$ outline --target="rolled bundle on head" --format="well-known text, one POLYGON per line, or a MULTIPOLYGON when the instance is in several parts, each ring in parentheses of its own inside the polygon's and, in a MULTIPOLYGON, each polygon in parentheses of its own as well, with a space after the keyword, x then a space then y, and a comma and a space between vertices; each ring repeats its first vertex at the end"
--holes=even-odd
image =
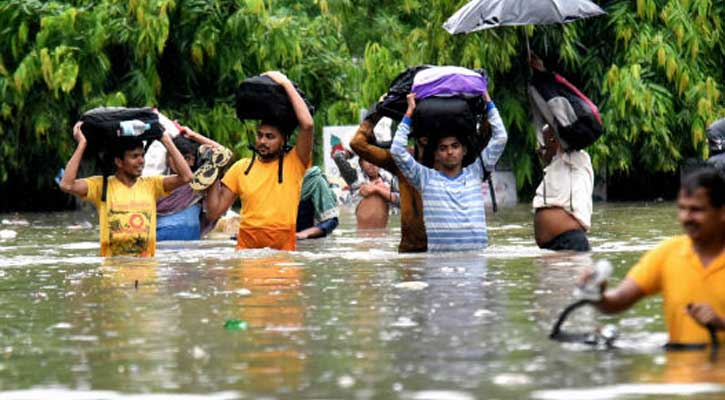
MULTIPOLYGON (((293 107, 284 88, 265 76, 258 75, 244 80, 240 85, 236 93, 236 107, 237 115, 240 120, 259 120, 277 127, 289 136, 298 127, 298 120, 293 107)), ((311 115, 314 114, 315 109, 300 89, 295 85, 296 89, 304 101, 311 115)))

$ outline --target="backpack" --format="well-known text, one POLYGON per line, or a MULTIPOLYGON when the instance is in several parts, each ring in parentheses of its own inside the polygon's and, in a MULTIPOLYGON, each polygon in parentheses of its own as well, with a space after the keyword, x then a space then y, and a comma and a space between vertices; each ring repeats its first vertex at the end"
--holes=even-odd
POLYGON ((594 143, 603 133, 602 119, 597 107, 594 103, 563 77, 555 73, 535 70, 529 88, 529 97, 537 129, 537 135, 541 136, 541 129, 546 121, 554 130, 562 145, 563 149, 567 151, 584 149, 594 143))
POLYGON ((106 201, 107 187, 107 177, 113 174, 113 148, 129 143, 146 141, 145 150, 155 141, 162 137, 165 128, 160 124, 158 114, 151 108, 100 107, 85 112, 80 119, 83 123, 81 129, 87 141, 87 147, 86 154, 95 155, 100 165, 103 177, 103 185, 101 201, 106 201), (148 125, 141 134, 131 136, 122 136, 121 131, 121 122, 137 120, 148 125))
MULTIPOLYGON (((259 75, 245 79, 239 86, 236 92, 236 109, 237 117, 241 120, 259 120, 268 121, 277 124, 286 132, 292 132, 298 125, 298 120, 293 107, 284 88, 266 76, 259 75)), ((300 89, 293 83, 295 88, 304 101, 311 115, 314 115, 315 108, 300 89)))

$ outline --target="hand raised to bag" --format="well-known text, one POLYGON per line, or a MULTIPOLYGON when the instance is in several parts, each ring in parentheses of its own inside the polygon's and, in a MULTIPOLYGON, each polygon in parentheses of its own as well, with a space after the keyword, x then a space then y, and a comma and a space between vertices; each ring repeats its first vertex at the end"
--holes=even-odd
POLYGON ((406 115, 412 115, 416 107, 416 93, 410 93, 406 96, 408 107, 406 113, 406 115))
POLYGON ((80 144, 81 143, 85 143, 86 139, 83 133, 81 128, 83 123, 82 121, 79 121, 74 125, 73 130, 73 136, 74 140, 80 144))
POLYGON ((291 82, 287 76, 281 72, 279 71, 268 71, 264 73, 263 72, 262 76, 266 76, 270 78, 271 80, 280 85, 283 85, 291 82))

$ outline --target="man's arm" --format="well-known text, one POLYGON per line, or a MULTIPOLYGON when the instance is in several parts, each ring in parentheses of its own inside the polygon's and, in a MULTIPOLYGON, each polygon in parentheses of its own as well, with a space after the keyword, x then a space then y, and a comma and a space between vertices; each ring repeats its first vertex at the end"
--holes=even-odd
POLYGON ((508 137, 504 124, 496 107, 487 92, 485 92, 484 97, 486 104, 488 120, 491 126, 492 134, 491 138, 487 146, 481 151, 481 158, 487 171, 492 171, 504 151, 508 137))
POLYGON ((161 140, 162 143, 166 148, 178 169, 178 174, 174 175, 170 175, 163 178, 163 187, 165 192, 169 192, 191 181, 193 177, 191 170, 184 158, 174 144, 173 141, 168 133, 164 133, 161 140))
POLYGON ((369 117, 361 123, 356 133, 350 142, 350 146, 355 153, 361 158, 379 167, 387 170, 395 174, 398 170, 392 157, 390 152, 375 145, 375 136, 373 131, 376 124, 380 118, 377 114, 369 117))
POLYGON ((352 188, 358 180, 358 174, 356 169, 350 165, 346 154, 347 152, 338 151, 333 155, 333 160, 338 168, 340 175, 349 187, 352 188))
POLYGON ((366 183, 360 186, 359 193, 364 197, 368 197, 372 195, 377 195, 381 197, 386 201, 395 204, 399 204, 399 195, 393 191, 391 189, 387 184, 383 183, 379 184, 370 183, 366 183))
POLYGON ((284 88, 291 102, 297 118, 299 126, 299 132, 295 148, 298 155, 304 166, 308 167, 312 157, 313 140, 314 130, 314 122, 310 113, 304 101, 291 82, 285 75, 277 71, 270 71, 263 74, 284 88))
POLYGON ((183 126, 180 131, 181 135, 193 141, 202 145, 209 145, 213 147, 218 148, 223 147, 217 142, 196 132, 187 126, 183 126))
POLYGON ((212 221, 219 219, 231 206, 234 202, 236 198, 236 194, 230 190, 227 186, 223 184, 215 184, 210 186, 207 192, 207 218, 212 221))
POLYGON ((415 94, 412 93, 407 96, 408 102, 408 108, 403 119, 398 126, 390 151, 392 157, 400 171, 414 187, 420 191, 425 176, 426 168, 420 164, 416 162, 412 155, 408 152, 407 147, 408 135, 410 131, 412 121, 411 118, 415 109, 415 94))
POLYGON ((717 330, 725 330, 725 318, 718 316, 713 308, 708 304, 700 303, 688 304, 687 309, 688 314, 694 318, 700 325, 707 327, 711 326, 717 330))
POLYGON ((80 163, 87 144, 86 139, 81 130, 82 122, 77 122, 73 129, 73 137, 78 143, 77 147, 67 164, 65 168, 65 173, 59 184, 60 188, 65 192, 84 198, 88 195, 88 186, 84 179, 77 179, 77 175, 80 163))
POLYGON ((296 237, 301 240, 317 238, 326 236, 330 233, 337 227, 339 222, 337 216, 329 219, 322 221, 315 226, 306 229, 296 233, 296 237))
POLYGON ((629 308, 644 296, 644 293, 632 278, 625 278, 615 289, 604 291, 606 285, 606 281, 602 283, 601 290, 603 291, 601 300, 592 304, 597 308, 597 309, 606 314, 611 314, 620 312, 629 308))

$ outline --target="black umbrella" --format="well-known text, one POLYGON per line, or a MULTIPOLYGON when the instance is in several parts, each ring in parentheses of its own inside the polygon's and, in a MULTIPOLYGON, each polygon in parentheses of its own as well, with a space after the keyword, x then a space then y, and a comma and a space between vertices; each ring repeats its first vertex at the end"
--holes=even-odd
POLYGON ((461 8, 444 23, 443 27, 451 34, 467 33, 499 26, 532 25, 540 25, 570 22, 579 19, 601 15, 606 13, 599 6, 588 0, 472 0, 461 8))

